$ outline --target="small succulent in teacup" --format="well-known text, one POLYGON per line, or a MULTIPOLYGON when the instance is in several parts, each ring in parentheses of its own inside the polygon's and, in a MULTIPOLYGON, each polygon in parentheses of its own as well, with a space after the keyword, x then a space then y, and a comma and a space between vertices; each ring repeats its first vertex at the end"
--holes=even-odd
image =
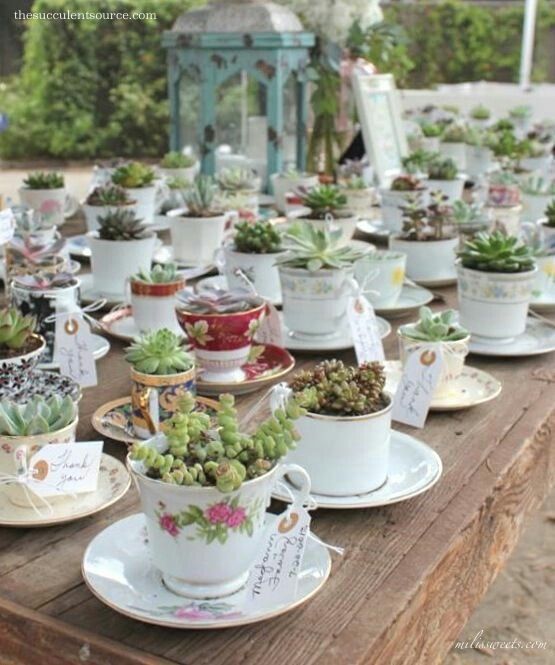
POLYGON ((31 234, 22 237, 14 236, 9 244, 10 251, 15 257, 30 263, 38 263, 46 258, 59 254, 65 245, 65 239, 58 237, 51 241, 46 241, 38 236, 31 234))
POLYGON ((213 178, 210 176, 200 174, 196 177, 193 183, 187 191, 183 192, 183 197, 188 211, 182 215, 186 217, 203 218, 210 218, 220 216, 223 212, 217 200, 218 188, 213 178))
POLYGON ((443 129, 442 125, 438 123, 433 123, 425 122, 421 124, 421 128, 423 136, 427 138, 435 138, 441 136, 443 129))
POLYGON ((284 242, 288 250, 285 254, 277 259, 276 265, 305 269, 312 273, 322 269, 338 269, 351 268, 354 263, 367 254, 370 249, 367 251, 341 243, 342 233, 340 228, 332 231, 317 229, 307 222, 297 222, 290 227, 284 237, 284 242))
POLYGON ((512 171, 504 169, 491 173, 488 177, 489 184, 494 185, 514 186, 518 185, 518 180, 512 171))
POLYGON ((470 110, 470 118, 477 120, 487 120, 491 117, 491 113, 489 109, 485 105, 480 104, 470 110))
POLYGON ((77 416, 77 408, 72 398, 68 396, 63 398, 55 395, 47 399, 36 395, 24 405, 16 403, 8 399, 0 400, 0 436, 30 436, 59 431, 71 424, 77 416))
POLYGON ((93 206, 99 206, 106 207, 111 206, 116 207, 125 205, 129 205, 132 201, 129 196, 125 188, 115 185, 107 185, 95 187, 86 199, 86 204, 93 206))
POLYGON ((544 157, 549 155, 551 150, 551 145, 541 142, 537 140, 530 139, 526 139, 523 143, 522 152, 522 157, 533 158, 544 157))
POLYGON ((428 206, 422 207, 419 197, 412 197, 405 205, 401 207, 403 215, 402 220, 402 229, 399 237, 405 240, 423 241, 447 239, 453 237, 453 230, 452 209, 447 203, 447 197, 440 192, 432 192, 430 196, 430 202, 428 206))
POLYGON ((469 127, 465 135, 465 143, 468 145, 473 146, 477 148, 483 148, 488 147, 489 133, 485 130, 474 127, 469 127))
POLYGON ((509 117, 515 119, 525 119, 531 117, 532 113, 532 108, 527 105, 519 105, 509 110, 509 117))
POLYGON ((141 219, 137 218, 134 212, 130 210, 120 209, 115 209, 98 218, 99 229, 98 230, 98 237, 103 240, 120 241, 127 241, 143 239, 151 235, 151 232, 141 219))
MULTIPOLYGON (((435 157, 435 153, 421 149, 414 150, 410 155, 402 159, 402 165, 405 172, 411 176, 414 174, 424 173, 427 169, 428 163, 435 157)), ((412 191, 416 189, 422 188, 422 184, 416 178, 412 177, 408 181, 406 176, 401 176, 393 181, 391 188, 395 191, 412 191), (392 186, 395 182, 395 188, 392 186)))
POLYGON ((36 318, 30 315, 24 315, 15 308, 0 309, 0 358, 17 355, 21 355, 29 344, 36 327, 36 318))
POLYGON ((304 411, 290 398, 283 408, 279 408, 250 435, 241 431, 233 395, 220 395, 218 412, 214 415, 195 410, 195 398, 187 392, 177 403, 177 409, 172 418, 162 424, 162 430, 166 436, 167 448, 161 451, 148 444, 135 444, 131 452, 131 459, 143 462, 148 476, 170 484, 197 487, 214 486, 225 494, 239 489, 243 482, 262 476, 272 470, 280 458, 295 446, 298 436, 294 428, 294 421, 302 415, 304 411))
POLYGON ((222 191, 230 193, 245 191, 253 191, 257 189, 259 180, 256 174, 250 169, 238 167, 231 167, 233 168, 223 169, 217 174, 217 182, 222 191))
POLYGON ((257 254, 269 254, 281 251, 282 247, 282 239, 281 235, 276 228, 270 221, 259 220, 253 223, 245 221, 235 225, 235 235, 233 240, 235 250, 242 253, 257 254))
POLYGON ((467 128, 464 124, 453 123, 448 125, 444 131, 441 138, 442 142, 451 143, 462 143, 465 141, 467 128))
POLYGON ((123 165, 117 168, 112 175, 112 183, 127 189, 144 188, 152 185, 156 176, 154 170, 148 165, 135 161, 123 165))
POLYGON ((416 191, 423 189, 422 182, 418 178, 410 174, 399 176, 393 179, 390 189, 393 191, 409 192, 416 191))
POLYGON ((530 196, 555 196, 555 180, 548 180, 540 176, 532 176, 523 183, 521 185, 522 192, 530 196))
POLYGON ((140 270, 132 279, 151 284, 168 284, 179 281, 180 277, 178 272, 177 265, 173 263, 169 263, 164 265, 157 264, 150 271, 140 270))
POLYGON ((486 224, 488 223, 484 210, 483 205, 476 203, 468 203, 462 200, 456 200, 452 205, 451 211, 453 220, 460 226, 466 226, 486 224))
POLYGON ((340 188, 334 185, 325 185, 319 185, 308 190, 301 189, 299 193, 301 204, 310 209, 309 219, 323 220, 328 216, 337 217, 345 217, 349 214, 346 210, 347 202, 347 198, 340 188))
POLYGON ((28 175, 26 179, 23 181, 23 185, 26 189, 37 190, 51 190, 64 188, 65 184, 64 177, 62 174, 53 172, 36 172, 28 175))
POLYGON ((508 236, 500 231, 495 231, 491 233, 479 233, 472 239, 467 241, 458 253, 459 258, 463 267, 479 271, 508 273, 523 272, 533 270, 535 266, 535 260, 532 248, 524 244, 516 236, 508 236))
POLYGON ((353 190, 358 191, 368 189, 368 185, 364 178, 356 175, 353 175, 341 182, 342 187, 348 190, 353 191, 353 190))
POLYGON ((456 164, 452 158, 444 158, 438 157, 430 161, 428 165, 428 178, 432 180, 440 180, 451 181, 456 179, 458 174, 458 169, 456 164))
POLYGON ((298 404, 309 412, 327 415, 350 416, 366 415, 380 411, 388 405, 390 399, 384 394, 385 378, 383 366, 376 362, 363 364, 359 366, 347 366, 341 361, 336 359, 323 361, 310 370, 305 370, 296 374, 289 383, 298 404))
POLYGON ((40 212, 25 207, 15 206, 11 208, 15 221, 16 233, 21 236, 24 237, 31 235, 38 234, 45 229, 43 217, 40 212))
POLYGON ((138 372, 151 375, 170 375, 186 371, 194 367, 194 359, 187 351, 183 345, 184 339, 167 329, 161 329, 138 337, 133 342, 126 350, 125 358, 133 367, 138 372))
POLYGON ((17 275, 12 279, 16 285, 20 285, 32 290, 37 291, 43 290, 48 291, 56 289, 62 289, 77 284, 77 279, 73 274, 66 272, 58 272, 41 271, 39 274, 17 275))
POLYGON ((238 289, 225 290, 207 287, 198 292, 190 288, 184 289, 176 294, 180 306, 184 307, 189 313, 204 314, 229 314, 248 311, 261 305, 264 300, 255 293, 246 289, 238 289))
POLYGON ((555 228, 555 197, 545 209, 545 225, 551 228, 555 228))
POLYGON ((488 133, 487 146, 493 151, 494 155, 498 158, 514 159, 522 156, 523 146, 523 142, 515 134, 512 125, 510 128, 498 129, 493 129, 488 133))
POLYGON ((195 165, 197 159, 193 156, 176 151, 171 151, 166 153, 160 163, 160 167, 167 169, 178 169, 189 168, 195 165))
POLYGON ((450 341, 458 341, 466 338, 469 334, 467 330, 460 326, 457 322, 457 313, 453 310, 447 310, 434 314, 430 308, 426 307, 422 307, 419 311, 419 320, 414 324, 410 324, 402 327, 401 331, 403 336, 417 341, 431 342, 450 341))

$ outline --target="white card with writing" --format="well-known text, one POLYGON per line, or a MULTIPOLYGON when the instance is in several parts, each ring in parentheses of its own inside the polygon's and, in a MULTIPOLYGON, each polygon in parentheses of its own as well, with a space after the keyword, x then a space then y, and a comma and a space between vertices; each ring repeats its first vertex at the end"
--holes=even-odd
POLYGON ((293 600, 296 595, 299 575, 310 530, 311 517, 305 507, 293 505, 285 514, 279 517, 269 528, 256 560, 251 570, 246 589, 244 609, 252 610, 278 606, 293 600))
POLYGON ((13 237, 15 229, 15 218, 11 209, 8 209, 0 211, 0 245, 10 242, 13 237))
POLYGON ((372 306, 366 298, 362 295, 357 296, 350 298, 348 309, 348 319, 358 364, 377 361, 382 362, 386 359, 376 317, 372 306))
POLYGON ((267 302, 265 315, 263 320, 255 335, 256 343, 275 345, 280 347, 284 347, 283 331, 279 314, 275 306, 269 302, 267 302))
POLYGON ((96 366, 93 354, 94 344, 92 335, 88 325, 79 313, 69 313, 57 317, 56 322, 55 357, 60 366, 60 373, 71 377, 83 387, 97 386, 97 379, 96 366))
POLYGON ((392 417, 395 421, 419 428, 424 426, 431 403, 434 391, 439 380, 443 361, 440 345, 426 345, 412 351, 406 361, 402 376, 395 394, 392 417))
POLYGON ((90 492, 97 490, 99 470, 103 446, 103 441, 90 441, 46 445, 33 455, 29 461, 29 487, 34 493, 43 497, 90 492))

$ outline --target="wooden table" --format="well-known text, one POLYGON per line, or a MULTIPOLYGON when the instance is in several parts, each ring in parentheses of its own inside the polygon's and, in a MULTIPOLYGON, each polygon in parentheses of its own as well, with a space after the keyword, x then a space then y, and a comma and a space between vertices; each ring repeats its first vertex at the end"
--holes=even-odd
MULTIPOLYGON (((346 511, 318 510, 313 517, 313 529, 324 541, 345 547, 344 557, 334 556, 331 577, 320 593, 299 609, 261 624, 218 631, 182 631, 141 624, 116 613, 92 596, 81 579, 81 559, 89 540, 110 524, 140 509, 134 487, 120 502, 100 514, 63 526, 32 530, 0 528, 0 663, 29 665, 167 663, 194 665, 240 665, 260 663, 298 665, 439 664, 517 542, 525 515, 538 506, 549 491, 555 476, 555 459, 552 449, 555 426, 555 353, 534 358, 503 360, 471 356, 468 363, 490 372, 503 382, 503 393, 495 402, 455 413, 431 414, 423 431, 410 431, 433 447, 443 459, 444 475, 430 491, 411 500, 383 508, 346 511)), ((98 363, 99 387, 86 390, 80 409, 79 439, 96 438, 89 421, 97 406, 129 393, 129 371, 122 357, 122 344, 112 339, 110 355, 98 363)), ((125 445, 107 441, 105 452, 124 458, 125 445)), ((384 344, 389 358, 398 357, 393 333, 384 344)), ((315 362, 315 356, 298 356, 298 367, 315 362)), ((443 290, 451 306, 457 301, 454 288, 443 290)), ((239 399, 243 409, 256 398, 252 396, 239 399)), ((340 359, 353 362, 352 352, 339 354, 340 359)))

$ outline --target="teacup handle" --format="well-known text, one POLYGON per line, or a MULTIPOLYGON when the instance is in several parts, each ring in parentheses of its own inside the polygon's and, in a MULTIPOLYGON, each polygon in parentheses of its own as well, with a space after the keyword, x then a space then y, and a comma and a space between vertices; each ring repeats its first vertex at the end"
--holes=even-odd
POLYGON ((138 396, 138 402, 139 410, 147 425, 149 432, 154 435, 158 432, 159 418, 157 413, 155 418, 151 415, 152 405, 155 399, 158 403, 158 391, 152 387, 145 387, 140 392, 138 396))
POLYGON ((345 280, 342 291, 353 297, 360 295, 362 292, 361 286, 356 279, 352 277, 349 277, 345 280))
POLYGON ((296 464, 290 463, 283 463, 278 466, 274 480, 274 486, 287 475, 294 472, 300 480, 301 488, 295 491, 299 498, 296 502, 301 505, 305 505, 309 503, 310 499, 311 482, 310 477, 306 470, 302 467, 296 464))

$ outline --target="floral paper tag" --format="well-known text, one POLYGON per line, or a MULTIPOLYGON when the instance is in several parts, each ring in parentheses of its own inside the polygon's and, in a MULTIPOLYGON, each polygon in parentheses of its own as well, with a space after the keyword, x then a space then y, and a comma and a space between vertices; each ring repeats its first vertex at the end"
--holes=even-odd
POLYGON ((269 527, 257 558, 251 570, 246 590, 244 609, 249 611, 278 606, 292 601, 296 595, 299 575, 310 530, 311 517, 304 507, 294 504, 269 527))
POLYGON ((88 442, 58 443, 45 446, 32 456, 29 462, 28 486, 36 494, 43 497, 75 494, 96 491, 103 445, 103 441, 90 441, 88 442))
POLYGON ((421 347, 409 354, 395 395, 393 409, 393 420, 415 427, 420 428, 424 426, 432 400, 433 394, 439 380, 443 361, 440 345, 431 345, 426 347, 421 347))
POLYGON ((358 364, 360 365, 367 362, 383 362, 385 359, 384 351, 376 317, 372 306, 362 294, 351 298, 350 297, 348 309, 348 319, 358 364))
POLYGON ((15 229, 15 218, 11 209, 8 209, 0 211, 0 245, 10 242, 13 237, 15 229))
POLYGON ((256 343, 267 344, 283 347, 284 343, 282 327, 279 314, 275 306, 271 302, 266 302, 266 309, 264 318, 255 334, 256 343))
POLYGON ((78 313, 68 313, 56 319, 55 356, 60 366, 60 373, 69 376, 83 387, 97 386, 96 366, 93 354, 93 338, 89 327, 78 313))

